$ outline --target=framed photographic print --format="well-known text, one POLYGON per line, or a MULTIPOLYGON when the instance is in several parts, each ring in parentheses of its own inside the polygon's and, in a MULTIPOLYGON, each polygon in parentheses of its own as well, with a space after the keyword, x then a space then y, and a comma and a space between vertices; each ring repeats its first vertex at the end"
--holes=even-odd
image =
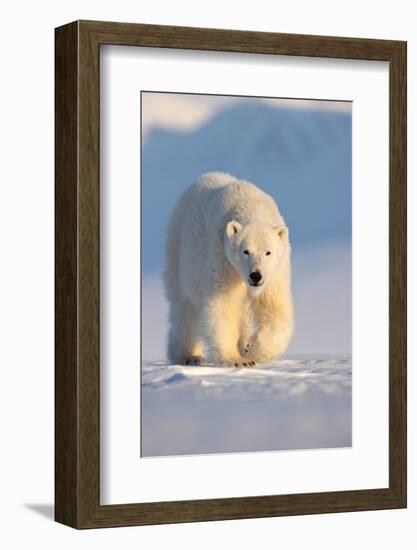
POLYGON ((406 507, 406 42, 84 21, 77 21, 56 29, 56 363, 55 377, 56 520, 75 529, 398 508, 406 507))

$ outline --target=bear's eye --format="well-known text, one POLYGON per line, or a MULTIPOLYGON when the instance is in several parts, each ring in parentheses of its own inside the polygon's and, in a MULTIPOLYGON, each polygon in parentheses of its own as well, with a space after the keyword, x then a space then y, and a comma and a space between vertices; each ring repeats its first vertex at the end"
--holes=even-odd
POLYGON ((267 256, 271 255, 271 251, 267 251, 266 253, 266 257, 267 256))
POLYGON ((244 250, 243 252, 245 255, 249 255, 249 251, 248 250, 244 250))

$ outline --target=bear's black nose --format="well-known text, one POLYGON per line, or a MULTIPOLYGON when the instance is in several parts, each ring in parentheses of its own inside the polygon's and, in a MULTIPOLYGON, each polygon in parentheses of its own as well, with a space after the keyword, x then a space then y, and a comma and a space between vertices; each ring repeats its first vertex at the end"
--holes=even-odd
POLYGON ((253 271, 249 276, 251 284, 256 285, 258 285, 262 279, 262 276, 260 272, 256 271, 253 271))

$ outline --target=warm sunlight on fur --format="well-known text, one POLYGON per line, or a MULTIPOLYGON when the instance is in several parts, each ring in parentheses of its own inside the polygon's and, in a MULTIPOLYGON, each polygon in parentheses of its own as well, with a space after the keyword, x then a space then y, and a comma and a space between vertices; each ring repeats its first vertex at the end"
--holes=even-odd
POLYGON ((164 278, 167 296, 170 306, 170 326, 168 356, 173 363, 198 364, 207 361, 229 366, 252 366, 257 362, 266 362, 286 351, 293 332, 293 311, 291 287, 290 247, 287 227, 274 200, 253 184, 222 173, 211 173, 203 175, 180 197, 169 224, 166 248, 167 263, 164 278))

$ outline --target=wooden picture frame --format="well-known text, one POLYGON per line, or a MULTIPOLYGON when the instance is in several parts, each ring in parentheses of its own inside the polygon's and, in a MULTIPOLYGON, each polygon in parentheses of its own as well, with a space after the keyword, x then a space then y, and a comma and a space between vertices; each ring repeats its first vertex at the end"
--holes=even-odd
POLYGON ((85 21, 77 21, 56 29, 56 103, 56 271, 55 452, 55 521, 77 528, 90 528, 246 518, 401 508, 406 507, 406 42, 330 37, 85 21), (315 493, 113 505, 100 505, 99 490, 100 485, 99 448, 100 443, 99 264, 99 66, 100 46, 106 44, 281 55, 388 61, 389 65, 390 99, 389 140, 389 225, 390 229, 389 274, 389 488, 315 493))

